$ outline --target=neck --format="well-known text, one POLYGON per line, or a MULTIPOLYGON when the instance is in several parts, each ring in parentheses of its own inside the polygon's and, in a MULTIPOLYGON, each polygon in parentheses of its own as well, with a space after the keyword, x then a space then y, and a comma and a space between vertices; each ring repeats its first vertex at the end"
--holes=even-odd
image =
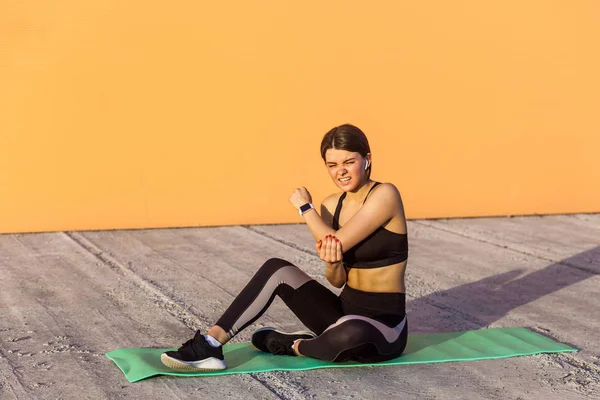
POLYGON ((347 192, 346 199, 347 199, 351 202, 362 202, 362 201, 366 196, 368 192, 372 186, 373 181, 371 179, 367 179, 361 186, 356 189, 357 190, 347 192))

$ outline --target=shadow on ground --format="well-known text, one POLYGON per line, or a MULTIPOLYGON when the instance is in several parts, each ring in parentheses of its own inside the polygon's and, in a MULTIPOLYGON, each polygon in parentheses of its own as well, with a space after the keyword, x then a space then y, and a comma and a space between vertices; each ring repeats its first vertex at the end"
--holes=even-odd
POLYGON ((411 323, 410 328, 412 332, 445 332, 475 328, 471 325, 481 328, 486 327, 497 321, 514 309, 599 274, 600 270, 600 246, 552 264, 540 270, 523 275, 524 269, 516 269, 446 290, 433 293, 408 302, 407 307, 411 323), (454 318, 438 318, 432 326, 431 304, 449 315, 459 316, 471 323, 468 327, 454 318))

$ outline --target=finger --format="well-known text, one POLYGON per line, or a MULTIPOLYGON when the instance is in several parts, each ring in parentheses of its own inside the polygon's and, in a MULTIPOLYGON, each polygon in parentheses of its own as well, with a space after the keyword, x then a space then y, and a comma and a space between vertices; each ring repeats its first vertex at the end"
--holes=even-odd
POLYGON ((326 236, 323 240, 321 247, 320 255, 322 260, 325 261, 327 260, 327 250, 328 244, 327 246, 328 241, 328 237, 326 236))
POLYGON ((327 243, 325 238, 324 241, 321 246, 320 248, 319 255, 321 260, 325 261, 326 259, 326 251, 327 247, 326 243, 327 243))
POLYGON ((342 259, 342 248, 341 241, 340 241, 336 239, 336 261, 341 261, 342 259))
POLYGON ((329 236, 326 236, 323 240, 322 246, 321 249, 321 256, 322 260, 328 262, 328 257, 329 239, 330 241, 329 236))
POLYGON ((329 262, 335 262, 335 239, 334 237, 330 237, 328 240, 327 252, 329 252, 327 254, 329 262))
POLYGON ((336 262, 339 260, 337 256, 337 248, 339 243, 339 239, 338 239, 334 236, 332 239, 331 255, 332 262, 336 262))

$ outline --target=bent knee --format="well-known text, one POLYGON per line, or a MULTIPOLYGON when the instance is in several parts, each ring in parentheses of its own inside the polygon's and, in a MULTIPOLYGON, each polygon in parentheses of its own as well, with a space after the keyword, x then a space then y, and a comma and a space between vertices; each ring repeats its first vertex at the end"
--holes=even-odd
POLYGON ((295 266, 288 261, 278 258, 270 258, 261 266, 258 273, 265 273, 263 274, 271 275, 283 267, 290 266, 295 266))

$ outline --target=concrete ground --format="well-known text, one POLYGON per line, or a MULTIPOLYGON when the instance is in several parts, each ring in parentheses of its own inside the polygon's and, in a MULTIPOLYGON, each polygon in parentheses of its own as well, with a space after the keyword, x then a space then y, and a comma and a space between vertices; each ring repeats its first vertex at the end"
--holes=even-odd
MULTIPOLYGON (((322 264, 313 252, 313 241, 304 225, 214 227, 210 228, 72 232, 0 235, 0 399, 108 399, 245 398, 286 399, 322 398, 357 399, 393 398, 410 399, 562 399, 600 398, 600 214, 557 216, 409 221, 410 256, 407 276, 409 321, 412 333, 453 331, 489 327, 527 327, 579 348, 581 352, 484 361, 370 368, 331 369, 200 378, 156 377, 131 385, 104 353, 121 347, 178 346, 198 329, 207 330, 267 257, 287 258, 324 284, 322 264)), ((299 323, 278 298, 268 312, 255 326, 275 326, 285 329, 299 329, 299 323)), ((249 341, 253 326, 233 340, 249 341)))

